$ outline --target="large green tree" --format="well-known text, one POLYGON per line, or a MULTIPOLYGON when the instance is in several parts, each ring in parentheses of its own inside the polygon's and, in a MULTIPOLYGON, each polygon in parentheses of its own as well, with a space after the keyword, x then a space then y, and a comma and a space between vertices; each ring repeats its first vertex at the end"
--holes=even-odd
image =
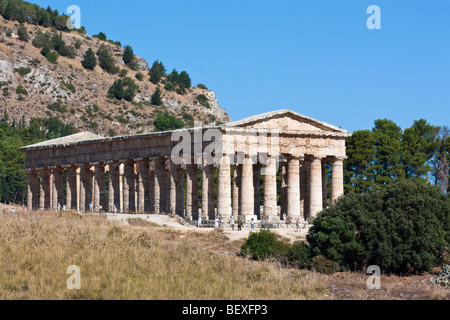
POLYGON ((307 239, 315 255, 323 255, 348 268, 352 268, 356 265, 360 267, 371 265, 378 265, 383 271, 404 273, 410 271, 425 271, 440 265, 450 242, 450 198, 440 192, 437 188, 417 179, 394 179, 384 186, 378 186, 364 194, 350 193, 344 196, 334 205, 321 212, 314 220, 307 239))
POLYGON ((402 133, 402 129, 393 122, 393 121, 385 119, 378 119, 374 121, 373 135, 374 133, 376 151, 375 158, 372 168, 375 174, 374 179, 376 184, 387 184, 392 178, 403 177, 405 176, 402 164, 400 162, 401 157, 400 153, 402 133))
POLYGON ((350 137, 346 139, 346 148, 347 158, 344 162, 344 184, 346 192, 350 191, 367 192, 374 184, 374 172, 372 169, 373 162, 375 159, 376 150, 375 145, 375 138, 373 133, 369 130, 361 130, 353 133, 350 137))
POLYGON ((406 177, 417 177, 425 179, 428 179, 428 175, 432 170, 431 164, 430 162, 434 155, 438 144, 436 137, 440 128, 429 124, 424 118, 419 120, 415 120, 413 125, 411 127, 404 130, 401 141, 401 162, 403 166, 403 170, 406 177))

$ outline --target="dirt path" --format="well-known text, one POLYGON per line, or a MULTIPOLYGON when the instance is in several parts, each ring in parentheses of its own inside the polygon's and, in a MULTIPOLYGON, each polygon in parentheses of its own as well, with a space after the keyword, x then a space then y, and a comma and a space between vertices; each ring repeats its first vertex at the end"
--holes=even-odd
MULTIPOLYGON (((107 218, 113 221, 118 221, 124 224, 128 224, 128 219, 138 218, 158 225, 162 227, 167 227, 198 232, 210 232, 214 230, 214 228, 200 228, 193 226, 188 226, 180 224, 176 219, 166 215, 130 214, 107 214, 107 218)), ((305 240, 309 229, 301 229, 297 233, 296 228, 292 227, 287 228, 283 227, 281 228, 275 228, 271 229, 272 232, 292 242, 299 240, 305 240)), ((244 228, 240 231, 238 231, 236 226, 234 231, 228 227, 223 229, 223 234, 232 241, 239 240, 247 238, 252 230, 251 228, 244 228)), ((258 227, 253 230, 255 232, 260 230, 258 227)))

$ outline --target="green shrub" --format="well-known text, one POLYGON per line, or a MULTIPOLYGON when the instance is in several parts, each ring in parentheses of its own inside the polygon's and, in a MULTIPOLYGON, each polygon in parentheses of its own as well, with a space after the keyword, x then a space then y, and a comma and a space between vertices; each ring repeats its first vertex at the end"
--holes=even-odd
POLYGON ((61 84, 66 88, 73 93, 77 92, 76 91, 75 86, 73 84, 64 82, 65 81, 61 81, 61 84))
POLYGON ((124 69, 121 69, 119 73, 119 77, 124 77, 128 74, 128 70, 124 69))
POLYGON ((107 37, 105 33, 101 32, 99 32, 99 34, 94 35, 91 37, 97 38, 103 41, 106 41, 107 39, 107 37))
POLYGON ((61 101, 57 101, 52 104, 50 104, 46 107, 49 109, 53 111, 56 111, 62 113, 66 113, 67 111, 67 106, 62 103, 61 101))
POLYGON ((197 88, 208 90, 208 89, 204 84, 200 83, 197 85, 197 88))
POLYGON ((319 255, 312 258, 311 266, 312 270, 313 270, 320 273, 328 274, 332 274, 341 270, 338 263, 323 256, 319 255))
POLYGON ((70 58, 75 58, 77 53, 75 48, 72 46, 64 46, 58 51, 61 56, 64 56, 70 58))
POLYGON ((140 72, 138 72, 135 77, 136 77, 137 80, 142 81, 144 77, 144 75, 140 72))
POLYGON ((51 37, 49 33, 45 33, 41 31, 37 31, 36 35, 32 42, 32 45, 38 48, 42 48, 45 46, 49 46, 51 39, 51 37))
POLYGON ((152 105, 153 105, 157 106, 162 105, 163 101, 162 100, 161 92, 159 87, 157 87, 155 91, 152 95, 151 97, 151 101, 152 105))
POLYGON ((167 112, 159 112, 155 119, 153 123, 155 127, 155 131, 164 131, 180 129, 184 127, 184 122, 180 119, 166 111, 167 112))
POLYGON ((170 81, 166 81, 165 85, 165 89, 168 91, 172 91, 175 90, 176 86, 170 81))
POLYGON ((241 247, 241 254, 244 256, 248 256, 255 260, 263 260, 272 257, 277 259, 283 262, 287 262, 290 249, 290 245, 281 241, 277 240, 274 234, 268 230, 263 229, 258 232, 251 232, 249 236, 241 247))
POLYGON ((97 130, 98 128, 98 123, 96 122, 90 122, 89 124, 89 128, 94 129, 92 130, 97 130))
POLYGON ((18 39, 21 41, 25 41, 25 42, 29 40, 29 37, 28 32, 24 24, 22 23, 21 23, 18 28, 18 39))
POLYGON ((118 100, 120 100, 124 99, 127 101, 132 101, 134 98, 139 87, 131 78, 127 77, 123 78, 125 79, 119 79, 115 81, 108 91, 108 98, 114 98, 118 100))
POLYGON ((27 67, 21 67, 17 69, 14 70, 21 76, 22 76, 22 77, 31 72, 31 69, 27 67))
POLYGON ((196 97, 196 102, 197 100, 200 104, 201 105, 205 107, 210 108, 209 102, 207 101, 209 101, 207 97, 205 95, 201 94, 196 97))
POLYGON ((98 50, 97 52, 98 60, 99 65, 102 69, 111 74, 115 74, 119 72, 120 68, 119 67, 115 65, 115 61, 111 53, 106 45, 102 44, 98 50))
POLYGON ((293 244, 290 248, 289 252, 288 253, 288 257, 291 262, 299 268, 307 268, 310 266, 311 262, 311 253, 309 248, 304 242, 300 241, 297 241, 293 243, 293 244))
POLYGON ((82 66, 86 69, 93 70, 97 64, 97 60, 93 51, 92 48, 90 48, 85 52, 84 57, 84 58, 82 61, 82 66))
POLYGON ((47 60, 48 61, 53 64, 56 64, 57 60, 59 56, 59 54, 58 53, 53 51, 49 51, 45 56, 47 60))
POLYGON ((342 197, 337 203, 320 213, 314 220, 307 239, 315 255, 322 255, 337 262, 348 269, 356 264, 361 267, 365 265, 377 265, 385 272, 407 273, 413 270, 418 272, 425 271, 440 265, 445 251, 448 247, 450 239, 450 197, 440 192, 438 188, 414 179, 407 180, 395 180, 383 188, 377 187, 364 194, 351 193, 342 197))
POLYGON ((74 45, 77 50, 81 48, 82 42, 80 40, 76 40, 75 44, 74 45))
POLYGON ((17 89, 16 87, 16 92, 17 94, 21 94, 28 95, 28 91, 21 85, 18 85, 17 89))

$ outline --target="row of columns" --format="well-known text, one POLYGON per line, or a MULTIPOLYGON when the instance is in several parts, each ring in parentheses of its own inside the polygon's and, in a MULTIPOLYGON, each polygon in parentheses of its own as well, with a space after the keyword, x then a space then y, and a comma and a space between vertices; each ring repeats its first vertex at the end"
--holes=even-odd
MULTIPOLYGON (((306 160, 296 157, 287 157, 285 162, 277 162, 277 159, 269 157, 265 164, 255 164, 251 156, 246 155, 241 165, 231 165, 229 157, 223 156, 217 166, 211 165, 176 165, 169 159, 162 158, 153 160, 143 159, 109 163, 34 170, 28 171, 28 203, 34 209, 56 209, 59 204, 63 205, 63 171, 66 171, 66 192, 65 203, 70 208, 83 212, 89 211, 92 203, 93 210, 97 212, 108 203, 110 213, 116 207, 118 212, 133 212, 174 213, 196 220, 199 215, 211 219, 218 215, 224 218, 232 216, 248 220, 252 218, 273 219, 285 217, 289 220, 294 220, 299 217, 312 217, 325 208, 327 203, 326 170, 326 162, 330 159, 311 158, 306 160), (263 209, 260 213, 260 173, 263 178, 263 209), (199 208, 199 189, 198 180, 199 170, 202 170, 201 189, 201 212, 199 208), (277 180, 278 164, 281 168, 281 190, 278 190, 277 180), (217 167, 217 199, 214 174, 217 167), (105 182, 105 172, 109 172, 108 187, 105 182), (184 174, 187 178, 184 186, 184 174), (106 200, 106 189, 109 193, 106 200)), ((343 193, 343 159, 331 159, 331 202, 334 203, 343 193)))

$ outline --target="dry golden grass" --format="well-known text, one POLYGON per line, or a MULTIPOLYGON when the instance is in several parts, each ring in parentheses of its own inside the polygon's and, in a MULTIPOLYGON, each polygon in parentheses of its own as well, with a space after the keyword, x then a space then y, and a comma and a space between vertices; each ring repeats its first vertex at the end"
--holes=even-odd
POLYGON ((68 214, 60 215, 54 212, 0 214, 0 299, 322 299, 328 292, 324 282, 319 275, 292 269, 283 269, 274 261, 255 262, 227 253, 233 251, 223 243, 227 241, 220 231, 198 234, 177 231, 169 228, 157 229, 152 226, 125 226, 109 221, 103 216, 68 214), (69 265, 78 265, 81 271, 81 290, 67 290, 66 281, 69 276, 66 272, 69 265))

